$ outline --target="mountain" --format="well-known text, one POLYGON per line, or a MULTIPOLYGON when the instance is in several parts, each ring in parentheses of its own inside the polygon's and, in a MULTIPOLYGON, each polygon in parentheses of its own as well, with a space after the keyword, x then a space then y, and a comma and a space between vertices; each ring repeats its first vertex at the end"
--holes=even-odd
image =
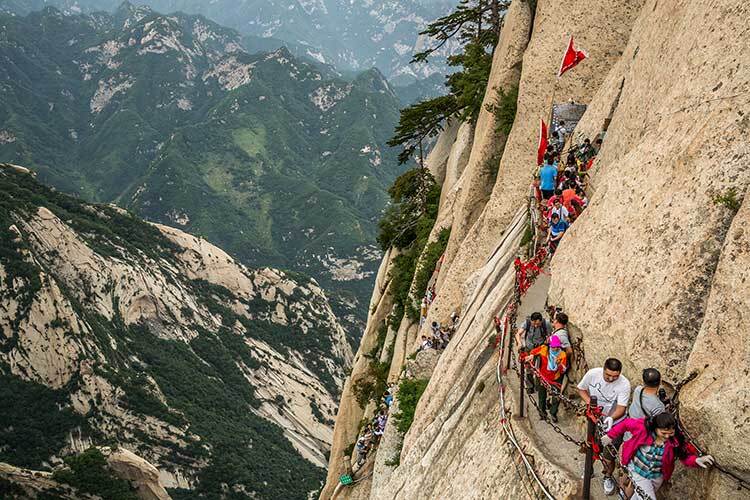
MULTIPOLYGON (((201 0, 139 0, 136 4, 145 4, 163 12, 181 11, 191 14, 201 14, 223 25, 233 28, 246 35, 283 40, 295 48, 297 56, 307 56, 344 70, 360 70, 377 66, 393 84, 404 85, 437 74, 443 75, 447 68, 440 62, 457 47, 451 43, 445 46, 432 64, 409 65, 413 54, 424 47, 430 41, 418 34, 428 23, 451 11, 457 2, 452 0, 298 0, 216 0, 209 2, 201 0)), ((122 0, 0 0, 0 10, 25 14, 51 4, 71 13, 90 12, 96 10, 115 11, 122 0)))
POLYGON ((114 205, 92 205, 43 186, 21 167, 0 165, 0 343, 0 374, 3 400, 15 402, 0 413, 0 461, 23 467, 45 469, 60 463, 60 457, 96 445, 115 443, 140 455, 159 468, 159 478, 176 495, 232 496, 255 495, 259 498, 304 498, 319 487, 331 439, 337 397, 353 353, 322 289, 313 280, 269 268, 249 270, 211 243, 170 227, 146 223, 114 205))
POLYGON ((350 80, 339 79, 329 70, 293 57, 285 47, 270 53, 248 54, 242 47, 241 35, 198 16, 157 14, 148 8, 125 4, 113 14, 67 15, 50 7, 23 17, 5 15, 0 27, 0 159, 32 166, 45 182, 95 201, 116 202, 151 220, 174 225, 209 239, 248 265, 270 265, 304 272, 316 278, 330 292, 338 314, 348 321, 348 331, 354 332, 366 313, 363 306, 379 257, 375 244, 376 221, 388 198, 386 189, 401 170, 392 151, 385 144, 397 120, 400 102, 380 72, 371 69, 350 80))

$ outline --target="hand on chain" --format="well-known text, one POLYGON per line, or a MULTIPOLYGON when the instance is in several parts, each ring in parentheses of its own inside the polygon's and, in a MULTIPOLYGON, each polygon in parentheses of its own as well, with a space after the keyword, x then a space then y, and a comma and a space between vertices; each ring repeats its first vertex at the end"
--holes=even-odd
POLYGON ((715 461, 713 457, 710 455, 704 455, 697 458, 696 459, 695 463, 702 468, 707 468, 714 465, 715 461))
POLYGON ((612 417, 608 416, 604 418, 603 418, 601 426, 604 432, 608 432, 612 427, 614 422, 612 417))
POLYGON ((612 445, 612 440, 607 434, 603 434, 601 437, 601 442, 602 446, 606 447, 612 445))

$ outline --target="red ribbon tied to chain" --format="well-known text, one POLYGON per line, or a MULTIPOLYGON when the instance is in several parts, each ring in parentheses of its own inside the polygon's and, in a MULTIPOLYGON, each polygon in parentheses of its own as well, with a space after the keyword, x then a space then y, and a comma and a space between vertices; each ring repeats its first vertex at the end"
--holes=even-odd
POLYGON ((542 247, 533 258, 526 262, 523 262, 519 257, 513 262, 516 270, 519 293, 523 295, 527 292, 536 277, 543 272, 542 266, 547 254, 546 248, 542 247))

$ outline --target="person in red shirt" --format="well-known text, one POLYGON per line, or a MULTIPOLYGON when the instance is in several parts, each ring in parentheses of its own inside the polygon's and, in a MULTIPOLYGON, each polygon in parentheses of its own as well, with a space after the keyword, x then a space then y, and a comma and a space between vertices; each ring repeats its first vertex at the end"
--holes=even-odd
POLYGON ((554 191, 554 195, 547 200, 547 209, 551 209, 554 205, 555 200, 559 198, 562 199, 562 191, 561 189, 557 189, 554 191))
POLYGON ((560 402, 559 398, 553 393, 548 395, 548 390, 546 386, 539 381, 539 377, 549 384, 560 390, 562 379, 567 369, 568 364, 567 353, 562 349, 561 340, 555 334, 549 338, 549 345, 542 345, 530 351, 523 361, 533 366, 536 357, 540 360, 535 386, 538 396, 540 419, 547 420, 547 397, 550 396, 549 409, 550 417, 553 422, 558 422, 557 416, 560 402))
POLYGON ((567 184, 561 194, 563 206, 567 209, 574 218, 582 212, 584 205, 584 201, 576 193, 575 187, 571 184, 567 184))

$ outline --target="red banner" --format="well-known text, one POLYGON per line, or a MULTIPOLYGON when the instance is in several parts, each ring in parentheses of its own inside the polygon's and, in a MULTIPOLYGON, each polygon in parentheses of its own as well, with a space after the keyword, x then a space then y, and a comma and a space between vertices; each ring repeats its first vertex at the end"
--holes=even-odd
POLYGON ((537 165, 541 165, 544 161, 544 157, 548 144, 548 130, 547 126, 543 120, 540 120, 540 126, 538 147, 537 158, 537 165))
POLYGON ((567 49, 563 57, 558 74, 558 78, 563 74, 574 67, 588 56, 585 51, 579 51, 575 49, 572 35, 571 35, 567 49))

